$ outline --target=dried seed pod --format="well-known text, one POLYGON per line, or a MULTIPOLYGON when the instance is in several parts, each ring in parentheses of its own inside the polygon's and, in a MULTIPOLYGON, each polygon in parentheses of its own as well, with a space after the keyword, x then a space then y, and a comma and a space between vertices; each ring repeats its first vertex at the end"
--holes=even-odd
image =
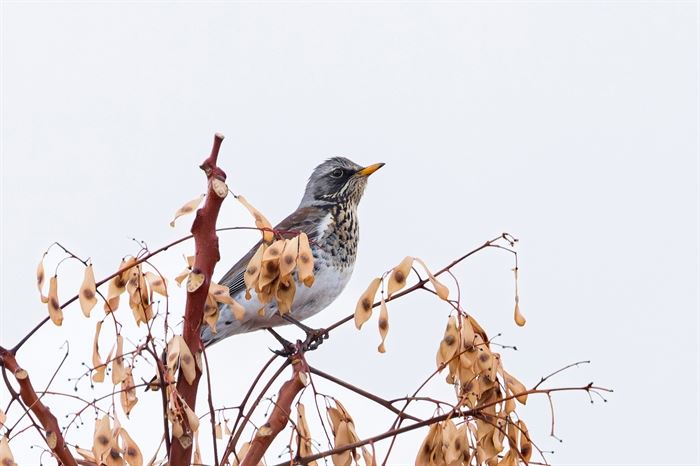
POLYGON ((41 302, 45 304, 48 302, 48 298, 43 294, 43 287, 45 278, 45 274, 43 262, 45 257, 47 253, 44 253, 40 261, 37 266, 36 273, 36 280, 37 286, 40 296, 41 302))
POLYGON ((517 325, 521 327, 525 325, 526 324, 526 320, 524 316, 522 314, 519 308, 519 299, 516 295, 515 302, 514 315, 514 319, 517 325))
POLYGON ((244 280, 246 288, 246 294, 245 296, 247 300, 251 299, 250 290, 256 288, 261 271, 263 258, 267 245, 262 243, 248 264, 244 273, 244 280))
POLYGON ((296 265, 299 251, 299 236, 295 236, 294 238, 287 240, 279 262, 279 275, 282 277, 289 277, 296 265))
POLYGON ((362 447, 362 456, 366 466, 377 466, 376 460, 375 458, 369 451, 366 447, 362 447))
POLYGON ((6 421, 7 417, 4 411, 0 408, 0 427, 1 429, 4 425, 6 421))
POLYGON ((311 287, 314 282, 314 257, 310 247, 308 237, 306 233, 302 232, 299 235, 299 252, 297 260, 297 267, 299 278, 306 287, 311 287))
POLYGON ((515 411, 516 407, 515 402, 513 398, 509 398, 505 400, 504 407, 504 411, 507 415, 515 411))
POLYGON ((532 455, 532 445, 527 427, 524 421, 520 420, 519 419, 518 424, 520 435, 519 439, 520 449, 520 454, 522 458, 526 465, 529 464, 530 459, 532 455))
POLYGON ((256 289, 259 293, 268 285, 269 285, 279 277, 279 260, 284 248, 285 240, 277 240, 264 250, 262 261, 262 266, 256 289))
POLYGON ((105 414, 102 418, 96 421, 93 442, 92 451, 95 458, 100 462, 105 461, 110 452, 110 447, 112 440, 110 421, 109 415, 105 414))
POLYGON ((406 281, 411 269, 413 261, 413 257, 407 256, 393 269, 389 279, 387 288, 389 297, 401 289, 406 285, 406 281))
MULTIPOLYGON (((341 420, 336 431, 334 441, 334 447, 337 448, 352 443, 348 422, 341 420)), ((334 466, 350 466, 352 462, 352 452, 349 450, 332 455, 332 459, 334 466)))
POLYGON ((137 261, 133 257, 128 259, 122 259, 119 268, 120 273, 114 276, 109 282, 107 299, 104 306, 104 309, 106 313, 116 311, 119 305, 121 294, 126 291, 126 287, 133 263, 137 261))
POLYGON ((119 434, 123 443, 123 450, 125 459, 129 466, 143 466, 143 458, 140 450, 138 446, 125 429, 119 428, 119 434))
POLYGON ((291 311, 291 309, 296 290, 295 280, 290 280, 286 283, 280 280, 276 291, 276 298, 280 314, 285 314, 291 311))
POLYGON ((149 271, 145 273, 145 279, 148 283, 149 286, 152 291, 166 297, 168 296, 167 289, 167 282, 164 277, 157 275, 149 271))
POLYGON ((79 298, 81 309, 85 317, 90 317, 91 310, 93 309, 97 302, 96 293, 96 286, 93 268, 93 264, 90 264, 85 268, 84 277, 79 293, 79 298))
POLYGON ((272 230, 272 226, 268 220, 254 207, 246 200, 244 196, 240 195, 237 198, 239 202, 245 206, 254 218, 256 227, 262 230, 263 242, 270 244, 274 239, 274 234, 272 230))
POLYGON ((462 325, 460 333, 461 341, 462 345, 462 349, 473 349, 475 341, 475 333, 473 328, 469 319, 462 319, 462 325))
POLYGON ((516 395, 516 400, 524 405, 526 404, 528 395, 525 393, 527 390, 525 386, 517 379, 504 370, 503 371, 506 387, 513 395, 516 395))
POLYGON ((457 430, 457 435, 455 439, 455 447, 460 451, 461 455, 460 457, 463 463, 469 465, 470 463, 470 445, 468 431, 469 424, 464 422, 457 430))
POLYGON ((115 385, 119 384, 123 381, 126 376, 126 372, 124 367, 123 354, 123 338, 120 333, 117 337, 116 350, 116 354, 112 362, 112 383, 115 385))
POLYGON ((15 463, 14 458, 9 446, 9 441, 6 435, 5 436, 0 437, 0 464, 4 466, 17 466, 17 463, 15 463))
POLYGON ((375 278, 370 283, 366 291, 362 294, 357 303, 354 316, 355 326, 359 330, 365 322, 371 318, 373 305, 376 294, 382 281, 381 278, 375 278))
POLYGON ((51 319, 53 323, 57 326, 61 326, 63 319, 63 314, 58 297, 57 286, 57 276, 53 276, 50 280, 48 296, 48 312, 51 319))
POLYGON ((438 456, 442 456, 442 435, 440 423, 436 423, 431 425, 427 434, 422 443, 415 461, 415 466, 432 466, 436 464, 441 464, 435 461, 438 456))
POLYGON ((234 299, 230 296, 228 287, 220 284, 214 283, 210 283, 209 294, 216 302, 230 305, 234 303, 234 299))
POLYGON ((194 265, 195 256, 188 256, 184 258, 186 259, 187 267, 177 276, 175 278, 176 283, 181 287, 182 282, 187 278, 192 269, 194 265))
POLYGON ((181 335, 174 335, 168 343, 166 347, 166 365, 169 370, 173 373, 177 370, 179 364, 180 356, 180 348, 184 341, 181 335))
MULTIPOLYGON (((459 348, 460 338, 456 318, 452 315, 448 320, 443 339, 441 341, 436 357, 437 368, 442 368, 445 364, 449 362, 451 363, 459 348)), ((457 363, 458 365, 458 360, 455 359, 457 363)))
POLYGON ((180 368, 188 384, 192 385, 193 382, 196 376, 196 366, 194 358, 187 344, 181 336, 179 348, 179 358, 180 368))
POLYGON ((124 379, 121 383, 120 403, 125 414, 128 417, 133 408, 138 401, 136 393, 136 389, 132 373, 132 368, 128 367, 126 370, 126 374, 124 379))
POLYGON ((346 419, 339 409, 332 407, 327 407, 327 415, 331 424, 331 428, 333 435, 337 432, 340 422, 346 419))
POLYGON ((92 376, 92 381, 100 383, 104 381, 106 366, 102 361, 99 352, 99 336, 101 329, 102 321, 98 321, 96 324, 96 328, 94 337, 92 358, 92 362, 93 368, 95 372, 92 376))
POLYGON ((203 315, 203 322, 207 324, 211 328, 212 333, 216 333, 217 329, 216 325, 218 321, 219 315, 219 307, 217 303, 211 294, 206 297, 203 315))
POLYGON ((173 227, 175 226, 175 220, 180 217, 187 214, 194 212, 201 203, 205 196, 206 195, 202 194, 196 198, 191 200, 185 204, 177 210, 173 219, 170 223, 170 226, 173 227))
MULTIPOLYGON (((297 434, 299 437, 299 451, 298 453, 300 457, 304 457, 313 454, 312 443, 312 439, 305 414, 305 406, 300 402, 297 406, 297 434)), ((313 461, 308 464, 311 465, 317 466, 317 461, 313 461)))
POLYGON ((205 275, 199 270, 195 269, 189 273, 187 281, 187 290, 190 294, 194 292, 201 287, 205 279, 205 275))
POLYGON ((428 268, 426 264, 419 258, 413 258, 418 262, 419 262, 427 274, 429 280, 434 288, 436 293, 440 298, 444 300, 448 300, 449 293, 449 289, 436 278, 428 268))
POLYGON ((218 197, 222 198, 226 197, 229 191, 228 187, 224 181, 217 178, 212 178, 211 182, 212 188, 218 197))
POLYGON ((526 324, 526 320, 520 311, 519 306, 519 302, 518 279, 518 269, 517 267, 513 269, 515 282, 515 302, 514 315, 514 319, 517 325, 521 327, 526 324))
POLYGON ((192 432, 197 432, 199 425, 199 419, 193 411, 187 404, 184 400, 181 400, 183 405, 189 427, 192 432))
MULTIPOLYGON (((93 463, 97 463, 97 461, 92 451, 91 450, 87 450, 77 447, 75 449, 78 454, 84 459, 89 462, 93 463)), ((0 464, 2 464, 1 461, 0 464)))
POLYGON ((458 430, 451 418, 442 423, 442 439, 445 463, 449 465, 459 460, 462 454, 461 449, 461 443, 459 438, 458 440, 458 430))
POLYGON ((379 318, 378 323, 379 332, 381 337, 381 342, 377 350, 381 353, 386 353, 385 344, 385 340, 388 333, 389 325, 388 316, 388 312, 386 304, 383 295, 381 299, 380 310, 380 314, 379 318))

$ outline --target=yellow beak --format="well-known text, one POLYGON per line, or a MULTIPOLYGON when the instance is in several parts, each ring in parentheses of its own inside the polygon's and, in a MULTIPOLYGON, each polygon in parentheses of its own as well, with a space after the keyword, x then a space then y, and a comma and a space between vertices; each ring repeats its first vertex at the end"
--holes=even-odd
POLYGON ((384 163, 376 163, 365 167, 360 170, 356 172, 356 175, 361 176, 365 176, 365 177, 370 175, 385 165, 384 163))

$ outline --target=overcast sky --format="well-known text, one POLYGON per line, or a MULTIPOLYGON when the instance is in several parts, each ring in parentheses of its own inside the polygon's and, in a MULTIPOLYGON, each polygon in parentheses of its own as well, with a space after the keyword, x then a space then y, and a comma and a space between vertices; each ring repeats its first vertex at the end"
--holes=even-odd
MULTIPOLYGON (((135 252, 134 236, 154 248, 186 233, 190 219, 182 219, 174 230, 167 225, 176 208, 205 189, 198 165, 209 150, 215 130, 226 135, 220 159, 234 192, 243 194, 275 222, 296 208, 311 169, 328 156, 344 155, 361 164, 387 162, 371 179, 360 209, 361 243, 353 279, 334 305, 308 322, 323 327, 348 314, 369 281, 407 255, 419 256, 435 269, 505 230, 520 238, 521 307, 529 322, 522 330, 512 322, 512 257, 490 250, 457 267, 465 307, 502 343, 518 345, 519 352, 503 351, 504 366, 532 386, 541 376, 577 360, 590 359, 593 364, 563 373, 551 383, 563 386, 594 382, 616 389, 608 403, 591 404, 583 392, 556 396, 556 431, 563 444, 548 437, 550 418, 546 399, 532 399, 521 413, 543 450, 557 450, 550 460, 559 465, 697 464, 698 454, 698 15, 696 2, 550 2, 322 3, 4 2, 2 9, 2 173, 0 301, 0 344, 10 346, 47 313, 36 297, 33 269, 45 248, 54 240, 93 260, 98 278, 112 272, 123 255, 135 252)), ((431 372, 449 309, 426 295, 414 294, 391 305, 387 355, 378 354, 375 321, 359 333, 348 325, 308 358, 312 364, 390 399, 408 394, 431 372)), ((71 340, 71 355, 53 388, 71 390, 67 378, 81 374, 80 361, 89 361, 94 323, 74 307, 67 309, 63 327, 46 326, 17 356, 40 388, 59 362, 64 340, 71 340)), ((210 351, 216 405, 235 405, 274 343, 267 334, 259 333, 227 340, 210 351)), ((384 431, 393 420, 368 402, 318 380, 320 390, 337 395, 351 410, 362 438, 384 431)), ((161 397, 143 394, 130 423, 123 420, 150 458, 159 434, 151 426, 161 397)), ((255 233, 224 233, 219 276, 254 243, 255 233)), ((19 464, 37 463, 36 436, 26 432, 12 445, 19 464)), ((412 463, 425 429, 400 442, 390 464, 412 463)), ((244 209, 228 198, 220 215, 220 226, 252 224, 244 209)), ((171 278, 182 269, 181 253, 192 253, 190 243, 155 261, 171 278)), ((79 286, 79 265, 63 263, 60 293, 66 297, 79 286)), ((55 397, 50 403, 60 421, 77 406, 55 397)), ((441 378, 427 392, 452 399, 441 378)), ((89 447, 92 432, 84 427, 74 439, 89 447)), ((183 296, 177 293, 170 306, 181 313, 183 296)), ((10 395, 0 387, 0 404, 4 409, 10 395)), ((268 461, 277 462, 281 447, 271 449, 268 461)), ((46 263, 51 274, 59 256, 46 263)), ((202 436, 206 460, 211 446, 202 436)))

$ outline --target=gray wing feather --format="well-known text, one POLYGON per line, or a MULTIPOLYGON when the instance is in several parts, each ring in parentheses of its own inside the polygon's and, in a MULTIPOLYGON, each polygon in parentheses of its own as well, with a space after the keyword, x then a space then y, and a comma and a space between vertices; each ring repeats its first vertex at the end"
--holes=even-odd
MULTIPOLYGON (((326 210, 316 207, 311 206, 298 209, 273 228, 280 232, 283 237, 291 238, 301 231, 305 232, 311 241, 316 240, 318 235, 318 225, 328 212, 326 210)), ((219 283, 228 287, 230 296, 234 297, 245 290, 244 277, 244 272, 248 264, 259 247, 262 241, 260 241, 233 266, 221 279, 219 283)))

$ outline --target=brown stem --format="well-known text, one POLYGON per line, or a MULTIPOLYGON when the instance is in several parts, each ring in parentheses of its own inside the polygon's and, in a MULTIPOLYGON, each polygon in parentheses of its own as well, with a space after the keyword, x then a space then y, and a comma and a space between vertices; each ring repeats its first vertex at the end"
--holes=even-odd
POLYGON ((233 427, 233 434, 229 439, 221 460, 221 464, 228 464, 228 458, 233 452, 238 462, 240 459, 235 452, 237 443, 252 415, 255 410, 259 405, 264 396, 272 385, 286 368, 290 363, 290 358, 285 359, 283 363, 271 377, 262 389, 246 414, 243 416, 243 410, 247 401, 252 393, 254 388, 267 368, 274 360, 277 355, 271 358, 263 369, 259 373, 255 380, 249 389, 244 400, 241 405, 239 413, 233 427), (242 419, 242 424, 238 424, 242 419))
MULTIPOLYGON (((312 461, 366 445, 375 443, 390 437, 395 436, 451 418, 462 417, 467 418, 477 416, 486 408, 505 399, 512 398, 525 394, 545 394, 549 395, 554 392, 569 391, 587 391, 594 390, 611 391, 608 389, 590 384, 580 387, 566 387, 547 389, 535 389, 526 391, 473 409, 453 411, 440 415, 406 426, 389 430, 372 437, 301 458, 296 459, 296 464, 307 464, 312 461)), ((288 466, 289 462, 281 463, 274 466, 288 466)))
POLYGON ((20 397, 25 406, 33 412, 45 430, 45 436, 47 445, 60 461, 66 466, 77 466, 76 461, 66 446, 65 442, 56 418, 50 411, 48 407, 42 403, 34 389, 26 371, 19 366, 12 352, 0 347, 0 364, 13 374, 20 387, 20 397))
MULTIPOLYGON (((213 146, 210 155, 200 167, 206 173, 208 184, 207 195, 204 205, 196 213, 191 230, 195 244, 195 257, 193 269, 193 273, 201 273, 204 277, 204 281, 196 290, 187 293, 183 329, 183 337, 193 355, 202 350, 200 335, 200 328, 203 318, 204 307, 215 266, 220 259, 218 239, 216 232, 216 222, 224 198, 217 195, 212 185, 218 181, 225 181, 226 175, 217 165, 217 160, 220 147, 223 140, 223 135, 217 133, 214 138, 213 146)), ((197 369, 195 378, 190 385, 181 371, 178 376, 177 391, 188 406, 194 411, 198 386, 201 375, 201 370, 197 369)), ((172 437, 168 463, 172 466, 185 466, 190 464, 192 445, 185 449, 180 442, 172 437)))
POLYGON ((311 373, 317 375, 345 388, 356 393, 377 403, 396 414, 401 418, 408 419, 415 421, 421 421, 421 419, 401 411, 395 407, 388 401, 338 378, 315 368, 310 366, 309 369, 311 373))
POLYGON ((292 358, 293 373, 291 378, 282 385, 278 393, 278 397, 274 407, 266 423, 258 429, 257 433, 250 445, 248 452, 242 462, 240 466, 253 466, 258 464, 276 436, 285 428, 290 417, 292 403, 301 390, 306 386, 305 382, 308 372, 308 366, 303 356, 301 345, 299 345, 297 352, 292 358))

